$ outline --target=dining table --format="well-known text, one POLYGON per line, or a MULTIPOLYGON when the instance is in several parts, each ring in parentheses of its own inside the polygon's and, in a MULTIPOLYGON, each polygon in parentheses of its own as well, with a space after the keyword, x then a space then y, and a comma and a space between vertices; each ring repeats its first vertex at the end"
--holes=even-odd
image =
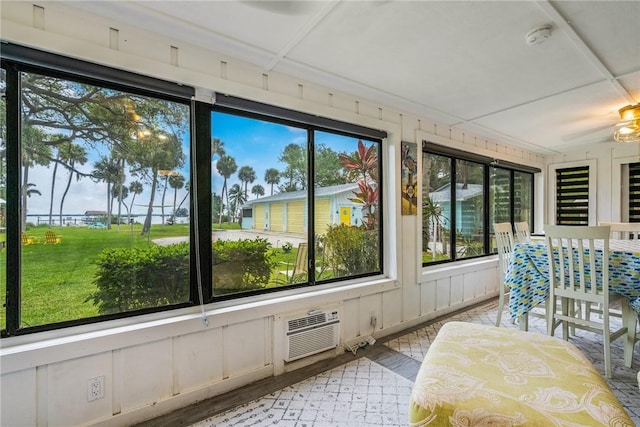
MULTIPOLYGON (((546 241, 542 240, 531 240, 531 241, 515 243, 505 276, 505 284, 510 288, 509 307, 509 313, 512 318, 520 318, 531 311, 535 307, 545 303, 549 296, 550 289, 548 259, 546 241)), ((625 240, 609 239, 609 290, 628 298, 631 307, 640 314, 640 240, 625 240)), ((602 267, 602 256, 596 256, 596 270, 602 267)), ((596 252, 602 253, 602 249, 596 248, 596 252)))

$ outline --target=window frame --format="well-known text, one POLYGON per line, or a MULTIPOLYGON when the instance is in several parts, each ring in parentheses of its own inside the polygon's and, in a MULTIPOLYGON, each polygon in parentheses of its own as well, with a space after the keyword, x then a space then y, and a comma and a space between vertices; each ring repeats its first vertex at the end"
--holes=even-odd
MULTIPOLYGON (((455 192, 457 176, 456 166, 458 161, 472 162, 483 166, 483 191, 482 195, 483 201, 483 226, 482 230, 483 238, 483 253, 479 255, 458 258, 455 246, 456 234, 456 212, 455 203, 451 203, 449 240, 452 242, 449 251, 449 259, 430 262, 420 262, 421 268, 470 260, 490 256, 496 253, 491 247, 491 237, 494 233, 491 228, 490 197, 490 170, 493 168, 510 171, 509 183, 510 202, 509 211, 510 221, 513 225, 515 208, 514 203, 514 178, 515 172, 526 173, 531 175, 530 199, 531 203, 531 224, 535 223, 535 174, 542 171, 538 168, 493 158, 479 154, 473 153, 434 143, 425 139, 422 143, 421 155, 430 154, 441 156, 449 159, 451 166, 451 199, 455 201, 455 192)), ((419 252, 421 261, 423 252, 422 239, 420 237, 419 252)))
MULTIPOLYGON (((315 238, 315 186, 313 182, 314 176, 315 131, 324 132, 356 139, 366 138, 364 141, 378 143, 378 170, 383 172, 383 142, 387 135, 385 132, 361 126, 257 102, 220 94, 216 94, 216 101, 210 108, 210 113, 216 112, 288 126, 304 129, 307 133, 307 199, 308 213, 307 242, 314 242, 315 238)), ((379 219, 378 228, 378 254, 379 266, 378 271, 315 281, 315 244, 308 244, 308 281, 275 287, 230 294, 216 295, 211 294, 210 301, 223 301, 305 287, 310 287, 356 279, 384 275, 384 192, 383 173, 379 173, 377 185, 379 193, 378 210, 379 219)), ((212 158, 210 152, 208 158, 212 158)))
MULTIPOLYGON (((556 202, 557 200, 557 193, 556 170, 561 169, 589 166, 589 183, 593 184, 597 182, 597 159, 590 160, 552 164, 548 165, 548 178, 549 182, 548 203, 548 215, 549 223, 555 224, 557 208, 556 202)), ((596 185, 590 185, 588 199, 588 225, 592 226, 596 225, 597 207, 597 190, 596 185)))
MULTIPOLYGON (((7 133, 6 137, 7 185, 6 296, 6 323, 0 334, 2 338, 96 323, 167 311, 230 299, 240 300, 244 297, 322 284, 328 284, 384 274, 384 167, 384 144, 386 132, 362 126, 216 93, 213 104, 195 100, 195 88, 9 43, 0 52, 2 69, 6 71, 7 133), (190 106, 190 178, 192 189, 189 203, 190 211, 190 270, 189 301, 181 303, 26 327, 20 327, 21 253, 20 207, 21 163, 21 96, 20 75, 23 71, 88 84, 129 93, 178 102, 190 106), (378 251, 379 269, 374 272, 265 290, 258 292, 234 294, 227 297, 213 297, 212 268, 197 268, 211 265, 211 167, 202 167, 209 164, 211 157, 211 111, 223 108, 265 120, 291 124, 308 129, 310 150, 314 148, 313 131, 327 132, 378 143, 378 188, 379 192, 378 211, 379 218, 378 231, 379 246, 378 251)), ((310 186, 309 197, 311 214, 313 211, 313 186, 310 186)), ((313 155, 308 156, 309 175, 313 174, 313 155)), ((309 241, 313 241, 313 227, 309 227, 309 241)), ((312 263, 315 258, 312 248, 309 254, 312 263)))

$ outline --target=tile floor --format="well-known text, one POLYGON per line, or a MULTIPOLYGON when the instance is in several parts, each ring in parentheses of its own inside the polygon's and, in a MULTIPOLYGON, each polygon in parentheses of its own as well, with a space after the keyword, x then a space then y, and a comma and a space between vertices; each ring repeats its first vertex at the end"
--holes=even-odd
MULTIPOLYGON (((493 325, 496 317, 497 304, 495 300, 443 319, 392 338, 382 344, 380 351, 367 352, 365 357, 357 358, 344 364, 288 386, 262 397, 191 425, 191 427, 240 426, 276 426, 297 427, 406 426, 408 405, 412 385, 420 363, 441 326, 446 322, 454 320, 493 325)), ((617 341, 612 346, 613 379, 608 383, 621 401, 636 424, 640 425, 640 393, 636 377, 640 364, 640 351, 636 345, 633 369, 625 368, 622 360, 623 350, 617 341)), ((589 332, 577 331, 578 336, 570 341, 583 351, 603 373, 602 338, 589 332)), ((544 333, 546 323, 544 319, 530 317, 529 330, 544 333)), ((508 315, 503 315, 503 327, 518 328, 518 324, 512 324, 508 315)))

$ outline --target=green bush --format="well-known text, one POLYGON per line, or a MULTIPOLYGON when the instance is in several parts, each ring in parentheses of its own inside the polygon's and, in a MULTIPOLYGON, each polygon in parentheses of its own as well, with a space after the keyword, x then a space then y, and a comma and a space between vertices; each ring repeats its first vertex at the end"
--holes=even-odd
POLYGON ((253 240, 248 239, 236 241, 219 240, 213 243, 212 261, 213 269, 213 285, 214 295, 246 291, 264 288, 268 285, 271 271, 274 267, 273 256, 271 245, 266 239, 257 238, 253 240))
POLYGON ((188 242, 166 246, 158 246, 154 245, 143 248, 128 248, 106 249, 100 253, 97 261, 98 267, 94 282, 97 287, 97 291, 88 297, 87 301, 93 301, 101 314, 107 314, 185 302, 189 300, 189 282, 190 278, 189 247, 188 242))
POLYGON ((365 226, 350 226, 341 224, 329 226, 324 243, 327 256, 327 262, 333 269, 343 275, 355 275, 379 271, 378 231, 374 229, 369 231, 365 226))

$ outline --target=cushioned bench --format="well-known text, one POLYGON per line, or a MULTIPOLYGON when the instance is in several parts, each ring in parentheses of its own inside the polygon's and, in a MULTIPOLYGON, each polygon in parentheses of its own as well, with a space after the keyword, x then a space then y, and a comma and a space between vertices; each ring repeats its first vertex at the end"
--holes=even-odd
POLYGON ((412 391, 409 410, 410 425, 452 426, 492 425, 501 426, 550 426, 554 425, 609 426, 634 426, 632 421, 603 378, 591 363, 576 347, 567 342, 541 334, 461 322, 451 322, 444 325, 431 345, 419 371, 412 391))

